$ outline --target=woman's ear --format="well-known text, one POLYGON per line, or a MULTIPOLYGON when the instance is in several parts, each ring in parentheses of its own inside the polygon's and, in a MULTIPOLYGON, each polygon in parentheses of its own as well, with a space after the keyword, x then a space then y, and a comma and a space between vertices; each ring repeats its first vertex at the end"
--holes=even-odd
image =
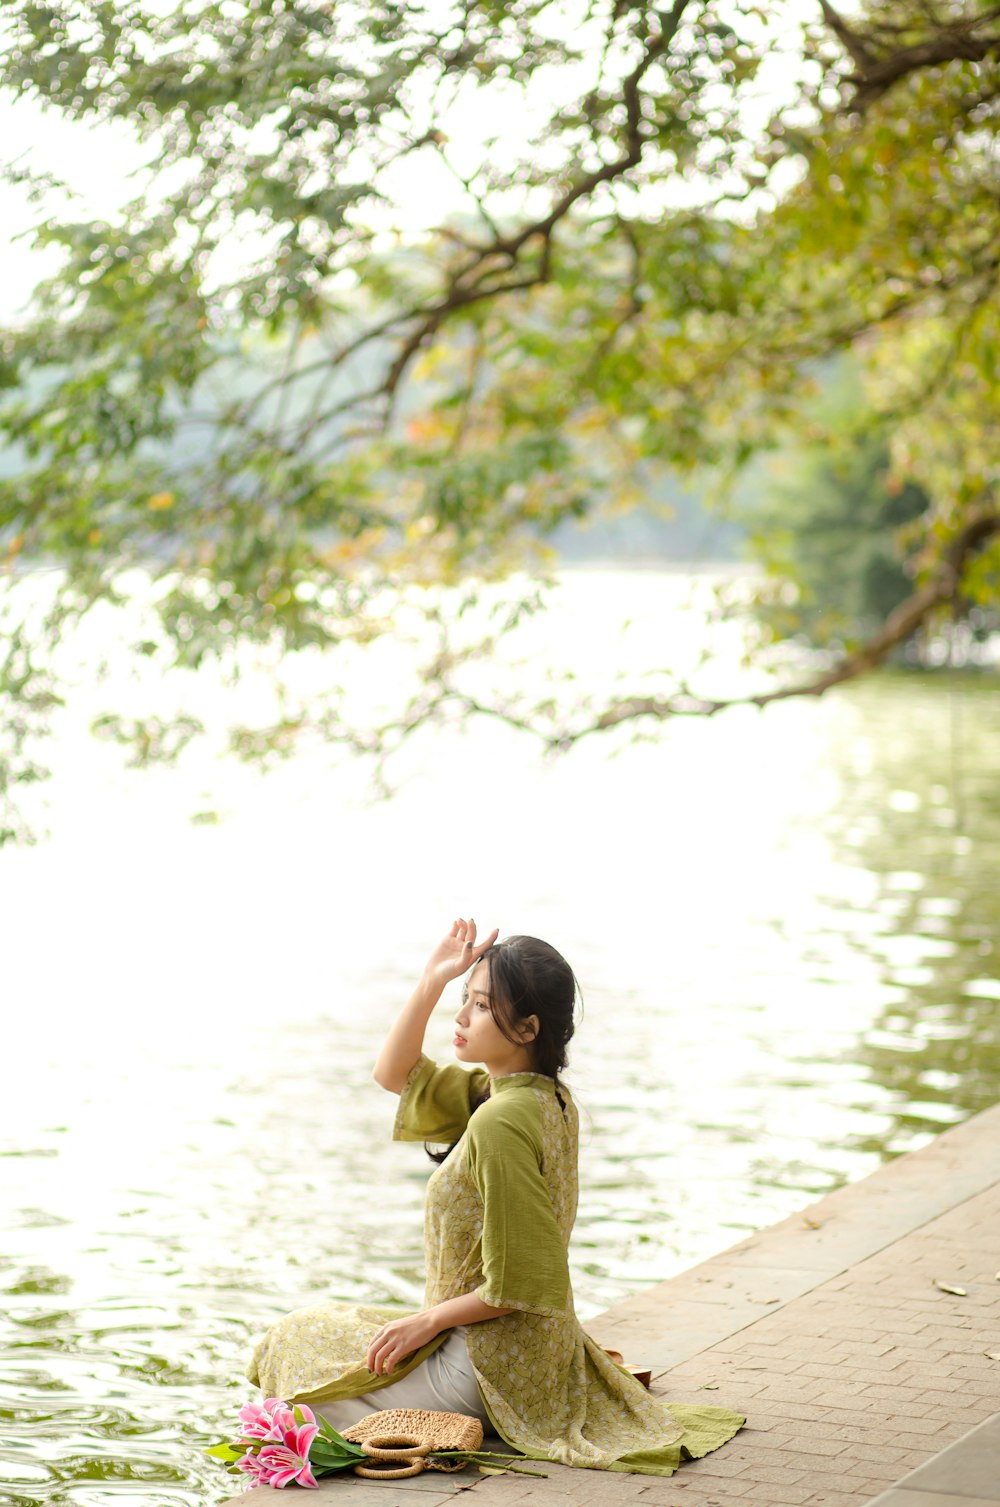
POLYGON ((519 1021, 518 1028, 520 1041, 526 1045, 538 1038, 540 1027, 540 1022, 537 1015, 532 1015, 519 1021))

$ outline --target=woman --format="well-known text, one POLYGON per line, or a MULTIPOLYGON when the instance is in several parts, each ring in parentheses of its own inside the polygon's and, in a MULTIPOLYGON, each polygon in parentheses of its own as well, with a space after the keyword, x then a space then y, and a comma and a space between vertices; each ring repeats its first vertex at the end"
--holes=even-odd
POLYGON ((478 942, 475 922, 459 919, 431 956, 415 992, 389 1032, 373 1071, 379 1085, 400 1096, 394 1139, 454 1143, 428 1182, 425 1234, 427 1307, 405 1317, 384 1308, 328 1304, 295 1312, 272 1327, 257 1347, 248 1375, 267 1395, 310 1404, 341 1429, 375 1408, 412 1407, 473 1414, 524 1455, 574 1466, 670 1475, 683 1458, 702 1456, 726 1442, 746 1421, 738 1414, 714 1407, 667 1407, 655 1399, 583 1332, 574 1314, 566 1252, 577 1203, 577 1111, 560 1077, 574 1025, 575 979, 566 961, 550 945, 528 936, 478 942), (470 1072, 457 1064, 437 1068, 422 1052, 425 1028, 446 984, 470 970, 453 1041, 458 1062, 484 1064, 470 1072))

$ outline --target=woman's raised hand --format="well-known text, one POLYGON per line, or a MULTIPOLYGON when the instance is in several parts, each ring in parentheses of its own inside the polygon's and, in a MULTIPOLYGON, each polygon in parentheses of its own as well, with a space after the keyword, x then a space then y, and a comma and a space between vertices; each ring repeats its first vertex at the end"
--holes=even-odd
POLYGON ((478 942, 475 921, 458 919, 453 923, 450 933, 437 945, 412 996, 390 1029, 376 1060, 373 1071, 374 1080, 389 1091, 399 1094, 404 1088, 409 1074, 421 1055, 427 1023, 447 983, 458 977, 479 961, 498 936, 496 928, 482 943, 478 942))
POLYGON ((450 933, 437 945, 425 968, 425 977, 442 986, 453 979, 457 978, 478 962, 499 936, 499 929, 494 929, 484 941, 478 943, 476 923, 471 917, 468 922, 460 918, 453 923, 450 933))

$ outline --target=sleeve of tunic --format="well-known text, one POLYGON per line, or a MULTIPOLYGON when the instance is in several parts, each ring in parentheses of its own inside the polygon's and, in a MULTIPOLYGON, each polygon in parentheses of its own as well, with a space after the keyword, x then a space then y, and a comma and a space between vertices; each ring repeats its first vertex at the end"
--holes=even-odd
POLYGON ((543 1172, 543 1150, 540 1121, 523 1102, 510 1104, 504 1099, 492 1101, 470 1122, 468 1152, 470 1171, 483 1201, 482 1263, 483 1280, 475 1295, 491 1306, 520 1310, 551 1317, 565 1315, 572 1302, 566 1247, 560 1233, 543 1172))
POLYGON ((411 1071, 401 1092, 393 1132, 393 1139, 404 1141, 427 1141, 444 1144, 458 1140, 465 1131, 470 1119, 473 1103, 488 1089, 489 1075, 485 1070, 467 1071, 455 1063, 439 1067, 422 1053, 411 1071))

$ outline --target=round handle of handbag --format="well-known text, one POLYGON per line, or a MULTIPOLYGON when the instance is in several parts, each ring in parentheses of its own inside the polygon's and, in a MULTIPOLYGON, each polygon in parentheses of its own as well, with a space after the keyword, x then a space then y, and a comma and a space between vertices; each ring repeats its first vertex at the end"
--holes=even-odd
POLYGON ((424 1443, 412 1436, 376 1435, 361 1442, 361 1447, 372 1463, 368 1465, 356 1465, 353 1472, 359 1476, 374 1479, 397 1479, 417 1475, 426 1468, 425 1458, 434 1446, 424 1443))

